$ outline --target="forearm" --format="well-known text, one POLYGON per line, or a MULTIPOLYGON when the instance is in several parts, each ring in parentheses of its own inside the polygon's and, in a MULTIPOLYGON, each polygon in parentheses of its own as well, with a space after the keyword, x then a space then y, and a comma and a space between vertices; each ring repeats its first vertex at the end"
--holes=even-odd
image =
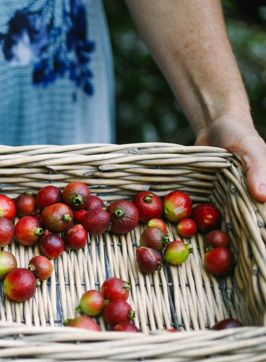
POLYGON ((190 121, 196 135, 206 126, 226 114, 230 114, 248 125, 252 124, 247 96, 226 32, 220 1, 215 0, 126 0, 143 38, 168 81, 187 116, 190 121))

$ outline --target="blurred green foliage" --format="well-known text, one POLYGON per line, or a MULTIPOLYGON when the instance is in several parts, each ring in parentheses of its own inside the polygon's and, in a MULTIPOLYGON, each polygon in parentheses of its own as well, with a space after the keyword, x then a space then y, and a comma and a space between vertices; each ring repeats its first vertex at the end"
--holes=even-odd
MULTIPOLYGON (((116 77, 117 107, 117 143, 156 141, 173 142, 184 144, 193 144, 194 136, 187 120, 175 99, 167 83, 139 37, 124 1, 120 0, 113 1, 105 0, 105 6, 110 29, 114 58, 116 77)), ((241 1, 233 0, 224 0, 223 5, 228 33, 248 92, 256 126, 262 136, 266 139, 266 47, 266 8, 264 0, 245 0, 241 1)))

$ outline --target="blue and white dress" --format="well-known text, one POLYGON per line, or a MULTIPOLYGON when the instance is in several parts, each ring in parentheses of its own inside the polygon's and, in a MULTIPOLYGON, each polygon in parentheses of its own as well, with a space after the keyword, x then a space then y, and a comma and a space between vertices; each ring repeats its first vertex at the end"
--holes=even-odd
POLYGON ((107 143, 114 142, 115 135, 114 114, 114 84, 112 56, 108 31, 103 7, 102 0, 0 0, 0 144, 13 145, 38 144, 49 144, 100 143, 107 143))

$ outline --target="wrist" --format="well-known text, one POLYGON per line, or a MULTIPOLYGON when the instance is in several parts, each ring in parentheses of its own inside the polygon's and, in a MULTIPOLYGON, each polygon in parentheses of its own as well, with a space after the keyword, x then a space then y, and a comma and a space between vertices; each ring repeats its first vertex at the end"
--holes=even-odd
POLYGON ((200 123, 200 127, 194 131, 197 137, 205 129, 212 127, 218 126, 218 124, 226 123, 231 122, 238 123, 239 127, 249 127, 253 129, 254 127, 250 106, 245 91, 241 94, 234 94, 233 96, 227 95, 224 97, 219 94, 219 92, 213 92, 211 96, 207 96, 207 91, 205 94, 203 89, 201 95, 203 107, 205 109, 203 112, 205 115, 204 120, 200 123))
POLYGON ((220 122, 225 119, 240 120, 243 125, 253 126, 253 122, 248 98, 243 83, 238 79, 233 79, 230 81, 223 79, 219 75, 218 79, 213 76, 212 80, 203 81, 197 78, 189 77, 188 86, 184 89, 190 89, 189 93, 184 91, 180 94, 178 94, 180 103, 190 122, 195 135, 197 136, 201 133, 203 129, 207 129, 211 124, 220 122))
POLYGON ((250 106, 247 94, 243 84, 239 79, 232 79, 231 82, 224 82, 216 80, 213 84, 207 84, 206 88, 203 84, 199 89, 202 106, 205 108, 206 121, 204 122, 210 124, 217 120, 230 117, 237 119, 242 119, 246 123, 253 124, 250 106))
POLYGON ((232 145, 236 143, 235 140, 235 135, 237 135, 239 139, 238 143, 246 140, 244 139, 255 137, 257 140, 258 134, 256 130, 250 113, 239 112, 230 110, 220 115, 215 119, 214 119, 208 124, 203 125, 199 131, 196 135, 196 145, 207 145, 214 146, 231 149, 233 151, 232 145))

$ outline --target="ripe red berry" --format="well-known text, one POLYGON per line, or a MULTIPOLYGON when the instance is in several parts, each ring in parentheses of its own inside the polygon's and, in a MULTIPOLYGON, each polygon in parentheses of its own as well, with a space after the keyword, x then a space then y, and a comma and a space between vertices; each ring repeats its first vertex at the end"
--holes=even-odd
POLYGON ((12 221, 15 218, 16 214, 16 205, 14 200, 7 196, 2 194, 0 194, 0 217, 4 217, 12 221))
POLYGON ((162 257, 161 253, 154 249, 149 248, 145 247, 138 247, 136 250, 136 259, 139 270, 143 273, 148 274, 153 273, 161 268, 162 264, 162 257))
POLYGON ((12 270, 17 268, 17 261, 15 256, 11 253, 7 251, 0 251, 0 280, 5 278, 6 275, 12 270))
POLYGON ((206 234, 205 241, 206 245, 214 248, 219 247, 226 247, 229 245, 230 241, 229 237, 227 233, 221 230, 213 230, 206 234))
POLYGON ((148 227, 143 230, 143 231, 140 238, 140 242, 141 246, 149 247, 158 251, 162 251, 165 246, 169 243, 169 237, 165 234, 159 229, 155 227, 148 227))
POLYGON ((98 209, 87 211, 84 215, 82 220, 82 224, 89 233, 98 234, 102 234, 108 230, 110 226, 110 216, 108 212, 104 209, 102 208, 98 208, 98 209))
POLYGON ((166 195, 166 196, 164 200, 164 213, 167 219, 173 222, 177 222, 184 218, 186 218, 190 216, 192 212, 192 201, 189 195, 183 192, 179 191, 173 191, 166 195))
POLYGON ((66 185, 63 191, 63 202, 72 208, 77 209, 75 210, 85 208, 86 203, 87 199, 90 195, 90 191, 88 186, 84 183, 79 181, 75 181, 70 183, 66 185))
POLYGON ((152 218, 154 219, 150 219, 147 224, 148 227, 155 227, 161 230, 164 234, 168 234, 168 232, 167 227, 165 223, 162 219, 156 218, 152 218))
POLYGON ((78 249, 83 248, 87 244, 88 238, 88 233, 84 227, 80 224, 76 224, 68 229, 65 234, 64 241, 65 239, 65 248, 68 249, 78 249))
POLYGON ((47 232, 45 232, 42 236, 39 241, 39 246, 41 253, 45 255, 47 258, 52 259, 58 258, 64 251, 64 242, 60 235, 47 232))
POLYGON ((12 222, 8 219, 4 217, 1 217, 0 220, 0 247, 10 244, 14 237, 14 226, 12 222))
POLYGON ((17 197, 15 201, 16 205, 17 215, 18 217, 29 216, 34 214, 36 210, 36 198, 33 194, 29 193, 23 193, 17 197))
POLYGON ((111 231, 117 234, 123 234, 127 233, 131 231, 138 225, 139 221, 139 214, 138 210, 134 204, 129 200, 116 200, 110 204, 107 210, 110 216, 111 222, 111 231))
POLYGON ((104 307, 104 311, 103 313, 104 319, 106 323, 112 326, 121 323, 127 322, 134 318, 134 312, 132 311, 132 307, 124 300, 115 300, 113 301, 112 301, 104 307))
POLYGON ((17 302, 23 302, 33 297, 36 291, 36 279, 33 273, 27 269, 23 268, 16 268, 8 273, 4 280, 4 292, 7 298, 12 301, 17 302))
POLYGON ((56 203, 60 203, 62 199, 62 194, 61 190, 57 187, 52 185, 48 185, 40 189, 37 195, 37 204, 40 210, 44 209, 46 207, 56 203))
POLYGON ((82 296, 78 307, 77 308, 78 311, 82 312, 87 315, 94 317, 99 316, 103 310, 105 303, 104 297, 102 293, 96 290, 87 290, 82 296))
POLYGON ((164 259, 168 264, 173 265, 175 266, 180 265, 186 261, 189 255, 192 251, 192 247, 189 245, 180 240, 176 240, 171 242, 166 246, 166 247, 164 251, 164 259))
POLYGON ((129 332, 138 332, 140 331, 139 328, 136 327, 134 323, 130 322, 125 322, 117 324, 112 327, 112 330, 116 331, 129 332))
POLYGON ((87 211, 86 209, 82 209, 78 210, 75 210, 74 212, 74 216, 75 220, 77 223, 81 223, 82 225, 84 215, 88 212, 87 211))
POLYGON ((99 208, 103 208, 105 205, 104 206, 104 201, 99 197, 95 195, 89 195, 87 199, 85 204, 84 207, 87 211, 92 210, 94 210, 99 208))
POLYGON ((139 219, 143 222, 148 222, 150 219, 155 218, 159 218, 162 216, 163 212, 163 203, 160 197, 154 193, 149 191, 145 191, 138 193, 135 198, 134 203, 138 209, 139 213, 139 219))
POLYGON ((103 282, 102 287, 102 291, 104 298, 105 299, 110 301, 117 300, 127 300, 129 296, 129 291, 131 287, 129 283, 121 279, 116 277, 112 277, 112 278, 107 279, 103 282))
POLYGON ((21 245, 30 246, 35 245, 38 241, 40 237, 44 232, 44 229, 42 228, 38 218, 35 216, 25 216, 18 220, 18 221, 15 226, 15 236, 17 240, 21 245))
POLYGON ((196 223, 193 219, 187 218, 183 218, 177 225, 177 232, 179 236, 187 238, 194 236, 197 232, 197 227, 196 223))
POLYGON ((219 210, 214 204, 208 203, 201 203, 196 206, 193 210, 192 216, 196 223, 199 231, 203 232, 207 232, 215 229, 219 227, 221 222, 221 214, 219 210))
POLYGON ((29 268, 30 271, 32 271, 36 278, 40 280, 41 281, 48 279, 52 274, 53 270, 53 266, 49 259, 48 259, 44 256, 35 256, 30 259, 28 268, 29 268))
POLYGON ((85 316, 79 316, 73 319, 69 319, 64 322, 64 325, 70 327, 81 328, 86 329, 92 331, 101 331, 101 329, 97 322, 92 318, 88 316, 84 315, 85 316))
POLYGON ((206 253, 204 257, 205 266, 208 271, 215 276, 225 276, 231 273, 233 269, 234 265, 234 260, 232 251, 228 248, 222 247, 218 247, 216 248, 211 250, 206 253))
POLYGON ((41 221, 42 225, 50 231, 53 232, 58 233, 66 231, 73 223, 73 219, 74 215, 72 210, 68 205, 61 203, 55 203, 44 208, 41 215, 41 221))
POLYGON ((238 320, 232 318, 228 318, 217 322, 212 328, 214 330, 221 330, 230 328, 234 328, 243 327, 243 324, 238 320))

